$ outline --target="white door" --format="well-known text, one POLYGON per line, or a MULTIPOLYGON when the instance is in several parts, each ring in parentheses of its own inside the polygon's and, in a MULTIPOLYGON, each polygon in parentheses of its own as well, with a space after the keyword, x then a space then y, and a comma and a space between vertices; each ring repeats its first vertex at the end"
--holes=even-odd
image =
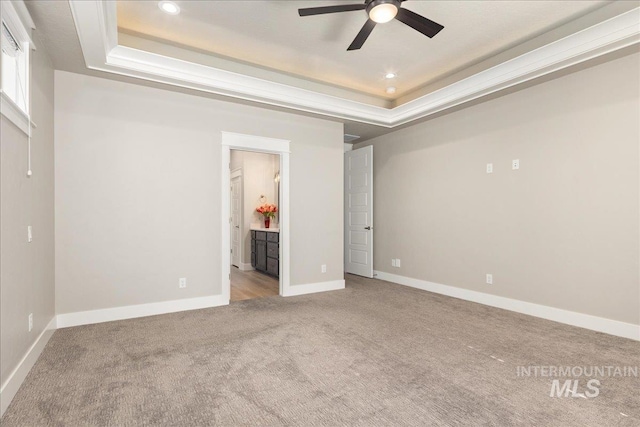
POLYGON ((372 278, 373 274, 373 166, 372 162, 373 152, 373 147, 370 146, 351 151, 345 153, 344 195, 345 215, 345 272, 372 278))
POLYGON ((237 267, 240 267, 241 259, 242 219, 242 208, 241 204, 242 196, 242 176, 236 176, 231 179, 231 217, 232 221, 231 228, 231 264, 237 267))

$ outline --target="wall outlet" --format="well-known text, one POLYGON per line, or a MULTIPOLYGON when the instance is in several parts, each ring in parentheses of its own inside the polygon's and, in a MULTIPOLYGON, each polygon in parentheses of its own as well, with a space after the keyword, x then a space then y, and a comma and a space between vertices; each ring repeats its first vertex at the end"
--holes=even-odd
POLYGON ((28 317, 28 331, 31 332, 33 328, 33 315, 31 312, 28 317))
POLYGON ((27 228, 28 239, 28 243, 31 243, 33 239, 32 226, 29 225, 27 228))
POLYGON ((391 262, 392 267, 396 267, 396 259, 392 259, 391 262))
POLYGON ((491 285, 492 283, 493 285, 493 279, 492 274, 486 274, 486 283, 491 285))
POLYGON ((401 267, 401 261, 400 259, 396 259, 396 267, 399 268, 401 267))
POLYGON ((179 288, 186 288, 187 284, 187 279, 185 278, 180 278, 179 281, 179 288))
POLYGON ((321 273, 326 273, 327 271, 327 266, 323 264, 322 266, 321 264, 321 273))
POLYGON ((493 173, 493 164, 491 163, 487 163, 486 168, 486 173, 489 174, 493 173))
POLYGON ((519 168, 519 159, 516 159, 512 160, 512 170, 518 170, 519 168))

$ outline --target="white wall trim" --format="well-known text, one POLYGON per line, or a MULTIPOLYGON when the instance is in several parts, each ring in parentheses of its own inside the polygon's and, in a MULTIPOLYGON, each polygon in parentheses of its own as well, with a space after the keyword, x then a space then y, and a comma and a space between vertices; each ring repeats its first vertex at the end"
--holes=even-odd
MULTIPOLYGON (((30 119, 28 115, 10 98, 0 89, 0 113, 20 129, 25 135, 29 135, 29 127, 30 119)), ((33 122, 31 122, 32 126, 35 128, 33 122)))
POLYGON ((287 292, 283 293, 282 296, 288 297, 315 293, 329 291, 339 290, 345 288, 345 280, 336 280, 334 281, 320 282, 305 284, 290 286, 287 292))
POLYGON ((108 55, 118 43, 117 36, 117 7, 115 1, 94 1, 72 0, 69 3, 84 57, 87 65, 92 64, 106 63, 108 55))
POLYGON ((279 291, 280 295, 286 295, 290 286, 290 232, 289 207, 290 141, 259 136, 241 134, 222 131, 221 136, 221 236, 221 273, 222 293, 229 301, 230 297, 230 277, 231 259, 230 250, 231 246, 230 231, 230 149, 238 149, 280 155, 280 191, 279 222, 280 232, 279 240, 280 258, 279 272, 280 270, 279 291))
POLYGON ((22 22, 25 28, 36 29, 36 27, 23 0, 13 0, 12 3, 14 8, 22 22))
POLYGON ((72 0, 70 4, 87 67, 92 69, 219 94, 251 101, 391 128, 431 115, 495 92, 557 71, 640 42, 640 7, 632 10, 546 45, 392 109, 385 108, 235 73, 216 68, 118 45, 117 36, 116 1, 72 0))
POLYGON ((407 277, 375 270, 375 277, 378 279, 439 294, 486 305, 553 321, 635 340, 640 341, 640 325, 636 325, 576 312, 499 296, 436 283, 407 277))
POLYGON ((221 295, 213 295, 211 296, 183 299, 151 303, 118 307, 62 314, 57 314, 57 328, 63 328, 84 325, 149 316, 221 306, 229 304, 229 299, 221 295))
POLYGON ((56 317, 54 316, 23 357, 15 368, 9 375, 0 388, 0 417, 2 417, 27 375, 34 365, 54 332, 56 328, 56 317))
POLYGON ((255 270, 250 263, 240 263, 239 267, 238 265, 239 270, 244 271, 251 271, 255 270))
POLYGON ((256 152, 273 153, 290 153, 290 141, 272 138, 228 132, 222 131, 222 145, 231 146, 235 149, 244 149, 256 152))

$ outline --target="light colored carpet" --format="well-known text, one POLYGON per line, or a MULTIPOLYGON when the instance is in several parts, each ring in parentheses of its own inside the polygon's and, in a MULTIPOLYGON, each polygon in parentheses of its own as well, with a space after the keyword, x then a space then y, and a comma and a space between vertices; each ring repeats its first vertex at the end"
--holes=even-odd
POLYGON ((464 426, 468 425, 589 426, 640 426, 639 378, 603 378, 598 398, 550 398, 551 378, 518 378, 517 366, 539 365, 584 366, 640 366, 640 343, 378 281, 348 276, 346 290, 291 298, 272 297, 239 302, 223 307, 57 330, 0 422, 3 427, 48 425, 63 426, 103 425, 234 426, 300 425, 305 426, 464 426))

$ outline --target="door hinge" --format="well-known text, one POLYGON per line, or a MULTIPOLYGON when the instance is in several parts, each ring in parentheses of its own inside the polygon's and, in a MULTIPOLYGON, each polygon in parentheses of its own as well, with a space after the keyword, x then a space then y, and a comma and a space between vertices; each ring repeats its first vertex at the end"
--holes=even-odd
POLYGON ((229 223, 232 223, 232 217, 229 217, 229 223))

